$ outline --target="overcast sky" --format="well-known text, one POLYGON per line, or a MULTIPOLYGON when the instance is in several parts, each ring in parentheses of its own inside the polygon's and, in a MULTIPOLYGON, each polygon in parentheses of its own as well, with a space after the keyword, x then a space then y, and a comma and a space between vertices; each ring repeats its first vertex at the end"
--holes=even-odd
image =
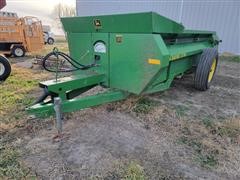
MULTIPOLYGON (((43 24, 47 24, 49 25, 54 24, 53 21, 54 21, 50 16, 52 12, 54 7, 59 3, 66 4, 70 6, 74 6, 74 8, 76 4, 76 0, 7 0, 7 5, 1 10, 4 11, 15 12, 17 13, 19 17, 26 16, 35 16, 39 18, 42 22, 43 24)), ((61 30, 57 29, 56 27, 52 27, 52 31, 56 34, 62 34, 61 30)))

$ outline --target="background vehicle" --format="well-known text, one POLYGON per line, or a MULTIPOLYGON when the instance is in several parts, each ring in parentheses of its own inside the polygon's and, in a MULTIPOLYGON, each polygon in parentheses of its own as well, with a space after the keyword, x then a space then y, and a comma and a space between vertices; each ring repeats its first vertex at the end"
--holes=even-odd
POLYGON ((7 55, 5 56, 10 56, 12 55, 16 57, 21 57, 25 56, 25 53, 28 52, 36 51, 42 48, 44 44, 43 39, 43 34, 42 27, 40 19, 39 21, 36 17, 26 16, 28 17, 18 18, 18 17, 16 13, 4 12, 0 12, 0 51, 1 53, 7 55))
MULTIPOLYGON (((6 79, 10 75, 11 71, 11 66, 7 58, 6 58, 2 55, 0 53, 0 81, 2 81, 6 79)), ((0 1, 0 9, 4 7, 6 5, 6 1, 5 0, 1 0, 3 1, 0 1)))
POLYGON ((43 29, 44 41, 45 44, 50 44, 50 45, 54 44, 55 40, 54 39, 54 35, 51 31, 51 30, 50 26, 46 25, 43 25, 43 29))

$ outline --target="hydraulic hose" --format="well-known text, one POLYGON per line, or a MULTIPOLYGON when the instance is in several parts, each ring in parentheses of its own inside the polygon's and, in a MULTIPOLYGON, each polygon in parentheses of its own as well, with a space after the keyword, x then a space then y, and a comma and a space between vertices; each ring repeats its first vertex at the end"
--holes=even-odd
POLYGON ((45 88, 44 87, 43 94, 33 103, 35 104, 43 102, 50 94, 48 90, 45 88))
POLYGON ((98 66, 95 59, 92 64, 86 65, 82 64, 75 60, 67 54, 63 52, 60 51, 55 47, 52 52, 49 53, 43 58, 42 65, 44 69, 50 72, 70 72, 80 70, 84 70, 94 67, 98 66), (54 56, 58 61, 60 57, 64 60, 71 64, 75 69, 61 70, 53 70, 48 68, 47 65, 47 61, 48 61, 50 57, 54 56))

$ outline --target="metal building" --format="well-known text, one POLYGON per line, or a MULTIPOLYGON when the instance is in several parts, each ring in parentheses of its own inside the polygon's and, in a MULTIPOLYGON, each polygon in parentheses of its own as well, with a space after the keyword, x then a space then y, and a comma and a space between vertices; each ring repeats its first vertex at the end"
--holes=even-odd
POLYGON ((76 0, 77 14, 79 16, 103 15, 110 14, 114 14, 134 12, 154 11, 162 15, 175 20, 175 21, 180 22, 188 29, 207 30, 213 31, 217 31, 220 38, 223 41, 220 45, 220 52, 228 52, 238 54, 240 54, 240 0, 76 0))

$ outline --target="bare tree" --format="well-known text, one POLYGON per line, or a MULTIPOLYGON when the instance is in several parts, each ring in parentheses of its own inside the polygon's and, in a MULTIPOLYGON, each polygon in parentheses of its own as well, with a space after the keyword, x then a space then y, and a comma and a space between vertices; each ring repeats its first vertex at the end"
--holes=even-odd
POLYGON ((56 23, 57 28, 61 28, 62 30, 62 25, 60 21, 60 18, 63 17, 71 17, 76 16, 76 8, 72 6, 67 6, 69 5, 58 3, 60 4, 57 4, 54 8, 52 12, 52 16, 56 23))
POLYGON ((54 7, 53 14, 54 16, 58 18, 65 17, 69 17, 69 16, 71 17, 76 15, 76 8, 74 7, 59 3, 60 4, 58 4, 54 7))

